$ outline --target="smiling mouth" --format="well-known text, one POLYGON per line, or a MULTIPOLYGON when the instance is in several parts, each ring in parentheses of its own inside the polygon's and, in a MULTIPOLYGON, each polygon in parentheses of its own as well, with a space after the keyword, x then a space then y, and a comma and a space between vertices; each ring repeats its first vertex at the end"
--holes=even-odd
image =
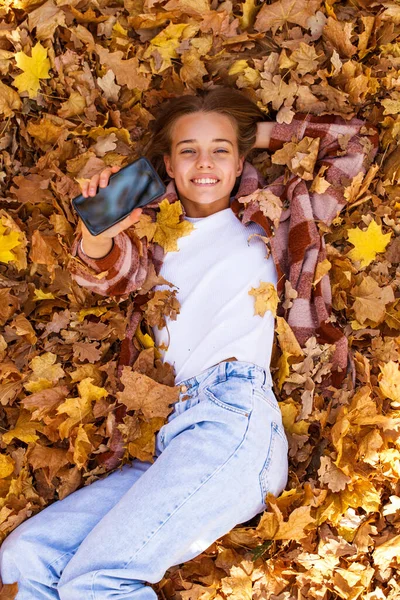
POLYGON ((204 179, 206 180, 191 180, 192 183, 197 186, 204 187, 208 187, 215 186, 218 182, 219 184, 219 180, 213 180, 213 181, 204 179))

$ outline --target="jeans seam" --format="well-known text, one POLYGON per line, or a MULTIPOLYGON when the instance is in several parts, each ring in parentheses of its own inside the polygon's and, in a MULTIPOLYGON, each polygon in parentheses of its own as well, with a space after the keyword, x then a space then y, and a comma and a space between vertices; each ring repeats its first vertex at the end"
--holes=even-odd
POLYGON ((50 563, 49 562, 46 566, 46 569, 49 569, 53 567, 59 560, 63 558, 67 555, 72 554, 72 557, 76 551, 79 547, 79 543, 73 551, 65 552, 61 555, 55 559, 50 563))
POLYGON ((263 474, 265 470, 267 463, 268 465, 268 470, 272 459, 272 456, 275 444, 275 437, 277 433, 277 426, 272 420, 271 425, 271 438, 268 450, 267 456, 259 473, 259 480, 261 489, 262 501, 265 506, 266 504, 265 500, 266 494, 266 490, 264 487, 264 479, 263 474))
POLYGON ((258 390, 254 390, 254 394, 260 398, 265 402, 269 405, 268 406, 275 410, 276 413, 282 416, 282 413, 280 407, 279 409, 279 405, 276 405, 271 401, 269 399, 265 394, 265 396, 258 390))
POLYGON ((246 439, 248 430, 250 425, 250 419, 249 419, 242 439, 239 444, 223 464, 222 464, 211 473, 206 480, 201 483, 194 491, 179 504, 167 518, 159 526, 153 533, 149 539, 142 545, 122 568, 127 568, 127 567, 139 552, 141 552, 143 549, 158 532, 183 505, 193 496, 213 477, 224 467, 228 464, 229 461, 233 458, 244 443, 246 439))
POLYGON ((94 571, 92 576, 91 591, 91 600, 96 600, 96 596, 94 588, 95 580, 99 572, 99 570, 95 570, 97 571, 94 571))

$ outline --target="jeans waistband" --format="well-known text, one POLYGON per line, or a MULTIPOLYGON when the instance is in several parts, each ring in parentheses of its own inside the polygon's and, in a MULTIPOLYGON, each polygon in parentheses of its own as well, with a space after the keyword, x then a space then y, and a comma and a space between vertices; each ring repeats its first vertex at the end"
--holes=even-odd
POLYGON ((203 371, 197 375, 182 381, 178 384, 182 392, 194 391, 196 387, 201 387, 226 381, 228 377, 239 377, 252 379, 258 381, 260 385, 268 386, 272 388, 272 378, 269 370, 264 369, 256 364, 245 361, 231 361, 229 362, 223 361, 203 371))

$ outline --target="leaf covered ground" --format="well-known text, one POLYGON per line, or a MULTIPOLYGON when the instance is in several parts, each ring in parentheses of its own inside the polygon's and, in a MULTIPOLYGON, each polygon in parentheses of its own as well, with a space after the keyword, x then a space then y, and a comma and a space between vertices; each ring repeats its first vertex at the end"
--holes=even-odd
MULTIPOLYGON (((170 569, 154 588, 164 600, 250 600, 334 600, 393 600, 400 597, 399 561, 400 547, 400 310, 399 297, 400 229, 399 150, 400 116, 400 5, 391 1, 280 0, 268 3, 196 0, 2 0, 0 7, 0 215, 0 540, 31 515, 109 472, 117 428, 124 445, 124 463, 135 457, 149 461, 154 451, 154 434, 163 424, 176 397, 171 369, 160 361, 149 331, 137 330, 135 342, 140 353, 134 365, 118 377, 118 354, 131 308, 131 299, 96 297, 73 282, 66 267, 77 222, 70 201, 80 192, 79 183, 108 165, 121 165, 138 158, 148 139, 148 126, 158 105, 167 98, 217 84, 240 88, 260 105, 267 118, 289 123, 297 111, 365 118, 380 128, 380 151, 367 174, 350 180, 346 189, 347 206, 328 229, 319 224, 327 243, 328 257, 314 281, 329 271, 333 293, 332 320, 344 328, 351 348, 351 367, 340 389, 323 389, 321 384, 331 365, 332 348, 311 338, 301 349, 284 319, 279 317, 271 367, 289 441, 290 474, 287 488, 279 498, 269 497, 268 509, 251 522, 232 530, 196 559, 170 569), (117 425, 116 414, 122 404, 127 412, 117 425)), ((270 182, 286 169, 308 176, 307 159, 311 151, 299 144, 271 155, 268 151, 254 150, 251 159, 270 182)), ((141 304, 151 324, 180 311, 172 293, 141 304)), ((160 244, 173 249, 176 240, 169 233, 168 215, 152 226, 160 244)), ((314 189, 321 191, 326 183, 321 172, 312 175, 314 189)), ((15 598, 15 584, 3 587, 0 598, 15 598)))

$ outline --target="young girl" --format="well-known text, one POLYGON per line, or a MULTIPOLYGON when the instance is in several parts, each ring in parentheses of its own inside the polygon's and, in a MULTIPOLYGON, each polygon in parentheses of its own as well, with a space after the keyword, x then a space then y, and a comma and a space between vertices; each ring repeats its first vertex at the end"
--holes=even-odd
MULTIPOLYGON (((157 434, 154 463, 137 460, 54 503, 16 528, 1 545, 1 576, 4 583, 18 582, 17 600, 62 599, 69 600, 155 600, 156 594, 148 584, 160 581, 168 568, 194 558, 236 525, 247 521, 264 510, 267 492, 279 495, 288 481, 288 446, 269 370, 275 318, 270 310, 256 315, 253 295, 248 293, 264 283, 279 287, 282 271, 300 293, 292 321, 298 340, 319 329, 328 336, 334 331, 320 321, 323 314, 329 315, 326 281, 311 294, 310 270, 324 257, 324 244, 312 228, 314 216, 328 224, 344 202, 339 177, 351 178, 365 167, 376 151, 375 131, 359 135, 363 122, 356 119, 346 123, 338 117, 313 117, 299 114, 290 125, 263 122, 263 113, 239 91, 217 88, 201 96, 186 96, 168 101, 154 124, 148 156, 164 177, 163 166, 171 180, 164 195, 143 209, 135 209, 128 218, 94 238, 82 224, 71 253, 83 262, 71 261, 71 272, 78 283, 102 295, 120 295, 138 291, 148 278, 152 262, 156 272, 177 287, 180 307, 176 320, 166 317, 166 327, 152 331, 165 360, 174 366, 180 396, 167 422, 157 434), (303 178, 295 174, 288 182, 282 177, 269 187, 245 158, 252 147, 276 149, 293 140, 308 136, 325 141, 317 157, 328 169, 324 176, 332 185, 331 193, 309 195, 303 178), (166 197, 171 204, 181 201, 182 217, 194 226, 190 233, 177 239, 178 251, 164 252, 160 245, 127 231, 144 213, 156 218, 157 206, 166 197), (281 223, 274 233, 267 209, 255 200, 242 204, 239 199, 263 187, 292 204, 281 214, 281 223), (347 136, 347 156, 337 138, 347 136), (268 253, 264 236, 268 235, 272 253, 268 253)), ((106 186, 113 167, 92 178, 82 193, 95 195, 98 184, 106 186)), ((157 284, 153 291, 169 287, 157 284)))

